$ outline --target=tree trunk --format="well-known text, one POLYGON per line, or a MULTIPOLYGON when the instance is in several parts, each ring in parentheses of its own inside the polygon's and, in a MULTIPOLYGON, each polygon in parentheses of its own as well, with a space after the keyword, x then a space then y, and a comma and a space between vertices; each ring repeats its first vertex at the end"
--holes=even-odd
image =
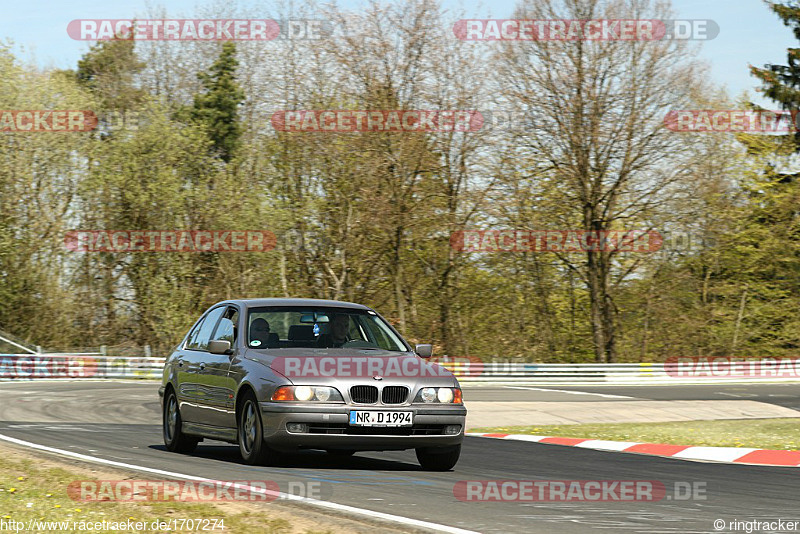
POLYGON ((605 314, 603 308, 604 293, 601 287, 602 283, 599 270, 597 263, 597 253, 593 251, 588 251, 588 260, 587 271, 589 289, 591 321, 595 359, 597 363, 602 363, 606 362, 606 350, 607 340, 605 326, 605 314))

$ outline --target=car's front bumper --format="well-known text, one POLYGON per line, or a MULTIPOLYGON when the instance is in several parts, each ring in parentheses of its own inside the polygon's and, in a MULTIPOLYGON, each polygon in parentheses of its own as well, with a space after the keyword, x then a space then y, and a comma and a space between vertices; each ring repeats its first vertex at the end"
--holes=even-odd
POLYGON ((291 450, 304 448, 315 449, 343 449, 361 451, 386 450, 401 450, 413 448, 446 447, 460 444, 463 440, 467 410, 463 405, 447 405, 425 406, 416 405, 396 406, 358 406, 329 404, 318 406, 283 405, 272 402, 260 402, 264 432, 264 442, 276 449, 291 450), (413 427, 355 427, 349 425, 349 413, 354 410, 363 411, 411 411, 413 415, 413 427), (306 423, 310 431, 302 433, 288 432, 287 423, 306 423), (460 425, 460 431, 456 434, 432 433, 447 425, 460 425))

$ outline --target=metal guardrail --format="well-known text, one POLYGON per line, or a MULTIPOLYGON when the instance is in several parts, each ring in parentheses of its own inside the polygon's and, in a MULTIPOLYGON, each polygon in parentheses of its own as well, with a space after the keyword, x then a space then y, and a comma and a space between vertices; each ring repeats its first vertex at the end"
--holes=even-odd
POLYGON ((739 361, 732 360, 706 365, 704 361, 697 362, 694 358, 687 362, 600 364, 556 364, 489 362, 454 362, 446 365, 463 383, 476 382, 515 382, 539 384, 598 383, 614 383, 624 385, 647 384, 761 382, 800 382, 800 360, 788 360, 797 363, 790 369, 783 367, 774 359, 756 360, 759 364, 751 368, 742 368, 739 361))
POLYGON ((160 358, 134 357, 117 357, 104 355, 100 353, 40 353, 38 354, 0 354, 0 380, 70 379, 152 379, 161 377, 165 361, 160 358))
MULTIPOLYGON (((570 364, 517 363, 500 361, 482 362, 476 359, 457 359, 450 361, 445 360, 436 361, 450 370, 464 383, 478 383, 485 382, 540 384, 596 383, 643 384, 738 382, 800 382, 800 360, 756 360, 760 373, 755 376, 737 374, 737 362, 724 362, 703 368, 682 365, 677 363, 570 364), (789 367, 780 362, 789 362, 789 367)), ((94 353, 72 353, 64 354, 43 353, 39 354, 0 354, 0 380, 65 379, 161 379, 164 362, 163 358, 141 357, 118 357, 94 353)))

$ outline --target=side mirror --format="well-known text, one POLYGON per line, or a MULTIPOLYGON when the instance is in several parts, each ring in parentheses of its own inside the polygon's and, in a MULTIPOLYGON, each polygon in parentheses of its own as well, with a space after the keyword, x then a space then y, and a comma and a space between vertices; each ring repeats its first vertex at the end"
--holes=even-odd
POLYGON ((415 346, 415 351, 417 355, 423 358, 429 358, 432 356, 432 352, 433 348, 431 344, 419 344, 415 346))
POLYGON ((232 354, 231 345, 230 341, 224 340, 213 340, 208 342, 208 351, 212 354, 228 355, 232 354))

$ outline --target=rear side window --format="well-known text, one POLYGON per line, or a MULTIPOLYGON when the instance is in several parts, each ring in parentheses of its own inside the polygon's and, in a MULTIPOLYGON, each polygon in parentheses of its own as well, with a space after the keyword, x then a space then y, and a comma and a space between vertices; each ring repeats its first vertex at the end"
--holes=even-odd
POLYGON ((227 308, 219 307, 211 311, 205 318, 200 325, 196 328, 188 342, 186 348, 192 350, 207 350, 210 337, 221 317, 227 308))

